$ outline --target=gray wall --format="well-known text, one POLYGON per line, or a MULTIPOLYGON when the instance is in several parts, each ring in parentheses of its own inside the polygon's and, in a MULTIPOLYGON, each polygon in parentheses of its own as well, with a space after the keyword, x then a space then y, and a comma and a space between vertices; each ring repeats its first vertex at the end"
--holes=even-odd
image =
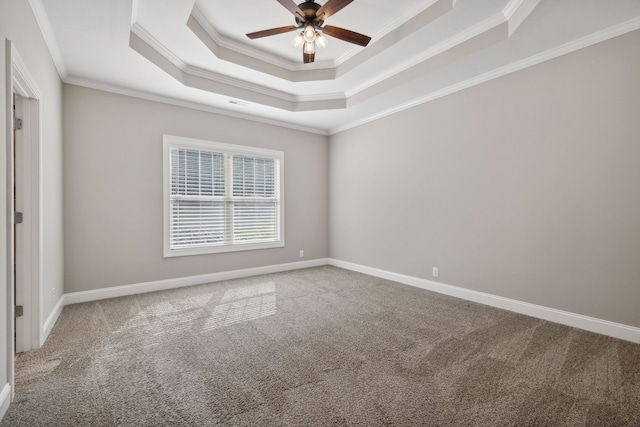
POLYGON ((330 251, 332 258, 431 280, 431 267, 440 268, 439 282, 640 327, 640 87, 640 30, 333 136, 330 143, 330 251))
POLYGON ((262 266, 328 257, 328 137, 321 136, 249 121, 64 84, 65 246, 65 293, 262 266), (162 134, 167 134, 285 151, 285 232, 286 246, 282 248, 163 259, 162 246, 162 134), (298 257, 299 249, 305 249, 305 259, 298 257))
POLYGON ((5 101, 8 95, 5 88, 6 70, 6 58, 5 39, 11 40, 19 53, 42 94, 41 107, 42 141, 42 209, 43 267, 42 323, 46 320, 63 294, 63 244, 62 137, 62 85, 46 45, 37 24, 28 1, 0 0, 0 99, 0 136, 2 143, 0 150, 0 219, 0 323, 0 385, 5 383, 8 363, 6 356, 7 333, 7 240, 6 225, 8 220, 6 204, 7 196, 6 156, 8 144, 5 119, 7 114, 5 101))

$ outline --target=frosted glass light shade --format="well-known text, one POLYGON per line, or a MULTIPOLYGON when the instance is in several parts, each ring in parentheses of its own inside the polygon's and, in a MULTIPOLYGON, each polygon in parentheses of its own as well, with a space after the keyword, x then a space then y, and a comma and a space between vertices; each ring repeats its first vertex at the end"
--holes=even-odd
POLYGON ((297 48, 298 48, 302 47, 305 41, 304 38, 303 34, 301 31, 292 41, 293 45, 297 48))
POLYGON ((321 48, 325 48, 327 45, 327 39, 324 35, 320 33, 316 33, 316 44, 321 48))
POLYGON ((305 42, 303 52, 306 54, 314 54, 315 52, 315 44, 312 40, 312 42, 305 42))
POLYGON ((314 42, 316 37, 316 32, 313 26, 311 25, 307 25, 304 29, 303 33, 305 42, 309 43, 310 42, 314 42))

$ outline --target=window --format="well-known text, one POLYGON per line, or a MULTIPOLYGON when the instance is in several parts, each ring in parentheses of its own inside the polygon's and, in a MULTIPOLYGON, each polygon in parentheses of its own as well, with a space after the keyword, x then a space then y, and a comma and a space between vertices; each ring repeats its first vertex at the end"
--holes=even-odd
POLYGON ((164 257, 280 247, 284 246, 282 184, 282 173, 284 156, 283 152, 164 135, 164 257))

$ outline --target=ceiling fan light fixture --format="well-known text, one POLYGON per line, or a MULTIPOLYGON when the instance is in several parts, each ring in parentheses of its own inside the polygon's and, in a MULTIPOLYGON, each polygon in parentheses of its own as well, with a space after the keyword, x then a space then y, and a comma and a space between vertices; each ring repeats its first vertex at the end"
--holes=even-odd
POLYGON ((326 37, 322 34, 318 32, 316 32, 316 43, 320 48, 324 48, 327 46, 328 42, 326 37))
POLYGON ((354 44, 365 47, 371 41, 370 37, 343 28, 325 25, 325 20, 352 2, 354 0, 326 0, 322 6, 313 0, 308 0, 296 5, 295 0, 276 0, 294 15, 296 24, 246 34, 248 38, 253 39, 276 35, 302 29, 291 42, 297 48, 303 47, 303 60, 305 64, 314 62, 316 46, 322 48, 327 46, 326 35, 354 44))
POLYGON ((316 33, 315 29, 312 24, 307 24, 304 29, 303 32, 304 41, 307 43, 314 42, 316 38, 316 33))
POLYGON ((302 47, 305 42, 304 36, 302 32, 300 32, 292 41, 293 45, 297 48, 298 48, 302 47))
POLYGON ((311 42, 305 42, 303 52, 306 54, 314 54, 315 52, 315 44, 312 40, 311 42))

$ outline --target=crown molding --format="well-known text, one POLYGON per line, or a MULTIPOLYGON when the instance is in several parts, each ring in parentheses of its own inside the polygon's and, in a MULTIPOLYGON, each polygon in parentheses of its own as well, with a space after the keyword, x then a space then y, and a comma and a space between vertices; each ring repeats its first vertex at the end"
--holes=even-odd
POLYGON ((185 69, 187 65, 181 58, 174 53, 138 23, 133 23, 130 28, 130 33, 136 36, 169 61, 175 66, 181 69, 185 69))
POLYGON ((67 76, 67 72, 59 46, 45 9, 42 0, 28 0, 40 31, 41 32, 50 54, 55 67, 60 78, 63 79, 67 76))
POLYGON ((219 48, 223 48, 231 50, 243 55, 258 59, 289 71, 295 71, 296 67, 294 63, 281 57, 268 53, 263 50, 252 47, 247 44, 228 38, 222 36, 207 19, 204 14, 195 3, 190 18, 193 18, 202 28, 211 39, 212 42, 219 48))
POLYGON ((233 46, 231 42, 226 43, 226 47, 215 40, 219 35, 208 21, 202 16, 198 18, 192 14, 187 21, 187 26, 202 43, 219 59, 293 82, 329 80, 335 79, 335 68, 324 66, 325 62, 317 62, 304 69, 300 69, 287 62, 283 64, 282 59, 272 60, 275 56, 262 53, 256 53, 239 44, 233 46))
MULTIPOLYGON (((496 15, 472 26, 418 55, 414 56, 383 73, 377 75, 345 93, 319 94, 300 96, 267 88, 258 84, 237 79, 197 67, 185 64, 160 42, 138 25, 132 26, 130 46, 150 61, 187 86, 290 111, 304 111, 338 109, 343 109, 383 93, 396 84, 406 80, 413 79, 418 75, 432 71, 434 67, 440 67, 509 37, 508 22, 503 11, 496 15)), ((415 30, 451 10, 456 2, 452 0, 437 0, 431 2, 430 7, 406 21, 407 27, 415 30), (440 9, 433 9, 434 5, 438 5, 440 9)), ((221 49, 209 33, 192 14, 188 24, 194 33, 216 54, 221 49)), ((540 0, 511 0, 508 13, 512 18, 523 4, 536 3, 540 0)), ((399 37, 394 37, 391 45, 412 33, 408 30, 399 37)), ((196 15, 203 14, 195 7, 196 15)), ((207 23, 210 31, 216 31, 207 23)), ((292 72, 278 68, 282 72, 292 72)))
POLYGON ((428 7, 412 17, 407 21, 371 44, 366 49, 362 50, 348 61, 341 64, 336 71, 338 76, 344 75, 362 65, 382 52, 388 49, 420 29, 428 25, 432 22, 450 12, 454 9, 457 0, 437 0, 428 7))
POLYGON ((335 93, 318 94, 308 95, 296 95, 296 101, 301 102, 324 101, 334 101, 339 99, 342 100, 347 99, 344 93, 337 92, 335 93))
POLYGON ((375 53, 371 55, 362 55, 364 51, 360 48, 355 47, 334 61, 317 62, 305 65, 292 62, 276 56, 257 50, 237 41, 228 39, 219 34, 200 9, 195 4, 187 23, 188 28, 194 33, 217 58, 239 65, 243 66, 293 82, 332 80, 361 65, 365 62, 403 39, 417 30, 421 26, 415 24, 421 22, 424 26, 455 7, 456 0, 424 0, 420 5, 414 7, 386 25, 373 36, 374 42, 368 46, 366 51, 375 53), (387 37, 385 43, 378 43, 392 33, 395 37, 387 37))
POLYGON ((628 33, 640 29, 640 18, 636 18, 593 34, 578 39, 510 64, 498 68, 423 96, 419 97, 393 107, 329 130, 328 135, 334 135, 349 130, 420 105, 509 74, 534 66, 541 63, 628 33))
POLYGON ((366 124, 420 105, 486 82, 567 54, 636 30, 640 29, 640 18, 636 18, 591 35, 581 38, 514 63, 503 66, 486 73, 409 101, 396 106, 328 130, 314 128, 277 120, 269 119, 254 115, 215 107, 195 102, 186 101, 171 97, 153 94, 137 90, 71 77, 63 79, 64 83, 142 99, 246 120, 281 127, 304 132, 326 136, 334 135, 366 124))
MULTIPOLYGON (((388 79, 412 68, 449 50, 502 25, 507 21, 501 13, 497 15, 479 23, 421 53, 398 64, 394 67, 370 80, 346 92, 347 97, 349 98, 363 91, 379 84, 388 79)), ((506 33, 504 38, 506 40, 506 33)))
MULTIPOLYGON (((388 22, 379 30, 371 35, 372 39, 378 39, 382 38, 404 24, 411 20, 418 15, 437 4, 443 2, 443 0, 425 0, 406 11, 394 19, 388 22)), ((451 9, 454 7, 455 0, 452 1, 451 9)))
POLYGON ((504 16, 508 20, 509 24, 508 28, 509 38, 529 16, 542 0, 512 0, 503 11, 504 16))
POLYGON ((511 0, 503 10, 502 13, 507 20, 511 18, 522 5, 526 0, 511 0))
POLYGON ((225 85, 281 99, 288 102, 294 103, 298 101, 298 97, 294 94, 273 89, 257 84, 249 82, 211 71, 189 65, 182 68, 185 75, 199 77, 225 85))
POLYGON ((284 121, 266 118, 254 115, 216 107, 196 102, 187 101, 172 97, 154 94, 147 92, 89 80, 71 76, 66 78, 63 82, 67 84, 140 99, 211 113, 225 116, 289 129, 314 134, 325 136, 329 135, 326 130, 300 125, 284 121))
MULTIPOLYGON (((311 65, 291 61, 276 55, 270 54, 239 41, 225 37, 218 32, 208 20, 200 8, 195 3, 190 16, 201 27, 210 39, 207 45, 212 44, 216 46, 212 49, 216 51, 222 48, 269 63, 275 66, 294 73, 303 73, 310 69, 335 69, 359 53, 362 50, 354 46, 335 60, 329 61, 315 62, 311 65)), ((378 40, 409 21, 417 15, 439 2, 449 1, 455 4, 455 0, 424 0, 394 19, 388 22, 371 36, 373 40, 378 40)), ((307 81, 304 77, 291 81, 307 81)), ((192 24, 187 24, 191 29, 192 24)))
MULTIPOLYGON (((231 97, 291 111, 304 111, 338 109, 347 108, 349 95, 344 93, 316 94, 298 96, 219 74, 215 72, 186 64, 138 23, 131 27, 130 47, 186 86, 218 93, 231 97)), ((243 45, 233 43, 221 37, 213 27, 205 18, 201 10, 195 5, 186 24, 214 55, 220 59, 227 61, 294 82, 327 80, 335 78, 336 69, 309 69, 301 71, 294 71, 279 66, 265 60, 267 56, 254 55, 250 56, 242 52, 243 45)), ((357 66, 408 36, 420 28, 453 9, 456 0, 426 0, 427 4, 409 11, 383 29, 387 34, 370 50, 373 56, 369 54, 354 57, 357 66), (415 15, 416 10, 422 11, 415 15)), ((424 61, 424 54, 393 69, 391 73, 375 77, 351 93, 356 94, 363 90, 380 84, 386 79, 424 61)), ((351 69, 347 62, 341 66, 339 72, 343 74, 351 69)), ((462 37, 467 39, 467 32, 463 32, 462 37)))
POLYGON ((130 26, 132 26, 136 23, 138 14, 139 6, 139 0, 131 0, 132 2, 132 6, 131 17, 130 26))
MULTIPOLYGON (((414 21, 416 17, 436 7, 438 3, 451 3, 449 10, 453 9, 456 0, 425 0, 411 8, 387 23, 377 31, 370 36, 374 40, 374 44, 399 28, 404 36, 401 38, 394 38, 394 43, 396 43, 413 32, 410 29, 410 25, 404 25, 414 21)), ((363 51, 355 47, 344 54, 337 58, 334 62, 334 67, 338 68, 343 64, 363 51)))
MULTIPOLYGON (((43 0, 28 0, 55 66, 62 81, 66 83, 193 109, 321 135, 332 135, 373 121, 514 72, 624 34, 640 28, 640 18, 636 18, 564 44, 435 91, 340 126, 320 129, 276 119, 269 119, 251 114, 160 95, 153 95, 144 91, 132 90, 108 84, 102 84, 68 76, 59 47, 45 10, 43 0)), ((377 77, 378 81, 369 86, 360 86, 358 91, 302 96, 270 89, 248 82, 189 66, 134 22, 131 28, 131 39, 137 39, 147 45, 147 54, 140 53, 146 58, 185 85, 237 99, 270 106, 290 111, 302 111, 346 108, 350 103, 368 100, 394 82, 377 77), (377 92, 360 93, 374 87, 377 92), (149 51, 154 51, 156 56, 148 57, 149 51)), ((490 29, 492 20, 498 25, 528 16, 541 0, 511 0, 500 15, 467 30, 470 34, 485 25, 490 29)), ((403 77, 402 73, 411 70, 406 76, 411 77, 418 71, 424 70, 423 66, 410 65, 415 58, 395 70, 397 74, 389 73, 388 79, 392 77, 397 81, 403 77)), ((455 4, 455 0, 436 0, 431 3, 430 9, 438 6, 451 9, 455 4)), ((136 0, 132 0, 132 21, 135 21, 136 0)), ((363 54, 366 49, 342 65, 348 64, 363 54)), ((432 57, 424 53, 422 63, 432 57)), ((462 33, 457 36, 459 45, 464 37, 462 33)), ((449 40, 455 46, 455 38, 449 40)), ((507 36, 512 34, 511 27, 507 36)), ((410 24, 411 19, 404 24, 410 24)))
POLYGON ((164 46, 141 26, 137 24, 130 30, 130 47, 159 68, 186 86, 207 91, 242 100, 290 111, 304 111, 341 109, 346 108, 346 98, 343 93, 299 96, 235 78, 186 64, 164 46))

